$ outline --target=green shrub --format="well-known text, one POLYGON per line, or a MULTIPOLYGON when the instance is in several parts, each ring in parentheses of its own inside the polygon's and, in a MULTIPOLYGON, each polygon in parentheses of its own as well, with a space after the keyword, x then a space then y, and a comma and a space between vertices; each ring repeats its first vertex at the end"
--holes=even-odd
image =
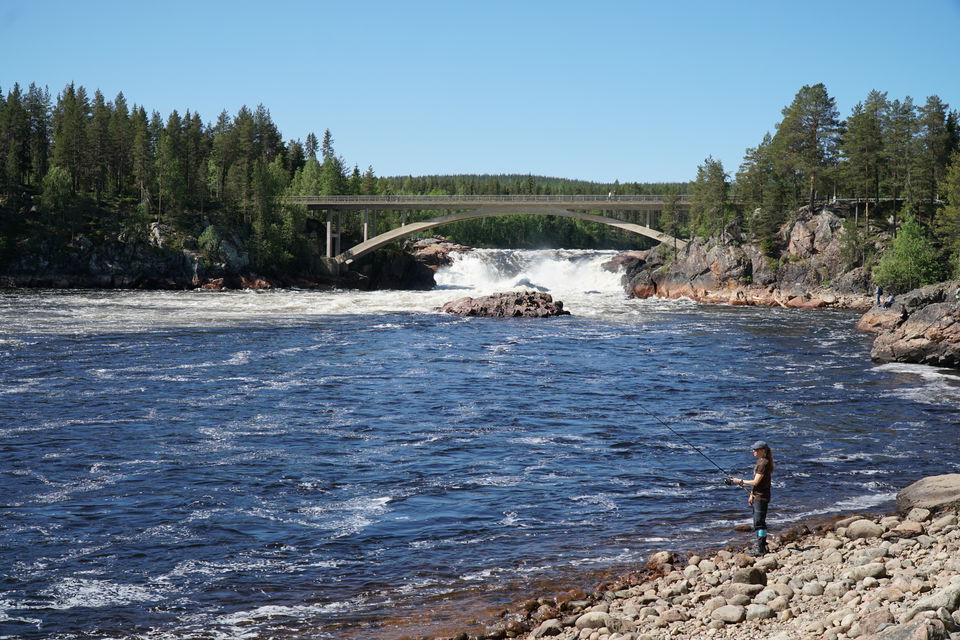
POLYGON ((874 281, 886 290, 901 293, 943 280, 947 272, 947 265, 930 241, 924 229, 912 216, 908 216, 899 230, 890 247, 885 250, 872 272, 874 281))

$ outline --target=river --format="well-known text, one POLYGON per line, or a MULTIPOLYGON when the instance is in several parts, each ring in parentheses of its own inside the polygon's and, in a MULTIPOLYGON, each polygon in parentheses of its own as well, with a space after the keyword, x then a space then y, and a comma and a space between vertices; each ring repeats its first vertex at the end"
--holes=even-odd
POLYGON ((760 437, 770 443, 777 462, 769 527, 773 535, 802 520, 841 513, 891 511, 897 489, 925 475, 960 471, 960 376, 928 367, 870 362, 870 337, 855 333, 855 313, 698 305, 689 301, 627 300, 617 275, 600 268, 612 253, 488 251, 469 253, 438 274, 438 288, 428 292, 282 291, 232 292, 6 291, 0 298, 0 636, 26 639, 135 638, 155 639, 234 638, 388 639, 476 628, 474 621, 528 598, 575 586, 590 588, 604 575, 631 570, 655 549, 692 550, 751 541, 733 527, 750 521, 744 493, 720 483, 720 474, 690 443, 723 468, 745 476, 753 466, 749 445, 760 437), (551 291, 574 315, 542 320, 456 318, 433 310, 448 299, 514 287, 519 282, 551 291))

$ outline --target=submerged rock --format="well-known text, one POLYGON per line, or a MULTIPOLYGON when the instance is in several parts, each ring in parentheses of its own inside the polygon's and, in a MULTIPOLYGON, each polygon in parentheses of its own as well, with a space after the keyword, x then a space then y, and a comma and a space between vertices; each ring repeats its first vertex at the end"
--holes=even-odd
POLYGON ((474 298, 466 297, 443 304, 438 310, 444 312, 462 316, 483 317, 525 317, 536 318, 569 315, 568 311, 564 310, 562 301, 554 301, 551 295, 547 293, 530 291, 519 291, 517 292, 503 292, 474 298))

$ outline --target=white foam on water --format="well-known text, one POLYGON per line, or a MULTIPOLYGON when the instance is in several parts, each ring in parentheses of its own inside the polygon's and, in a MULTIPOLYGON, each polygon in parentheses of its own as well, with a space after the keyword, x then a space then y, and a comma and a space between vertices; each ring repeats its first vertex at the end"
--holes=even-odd
POLYGON ((249 610, 220 615, 213 622, 218 625, 226 625, 240 627, 254 623, 286 618, 298 620, 310 617, 351 610, 354 605, 348 602, 338 602, 329 604, 301 605, 286 606, 282 605, 265 605, 249 610))
POLYGON ((960 375, 954 370, 948 370, 926 365, 906 363, 888 363, 873 367, 872 371, 887 374, 901 374, 915 380, 919 385, 902 388, 889 392, 889 395, 906 400, 919 402, 927 404, 960 406, 960 375))
POLYGON ((831 505, 794 514, 781 522, 796 522, 827 514, 869 511, 896 501, 897 491, 887 491, 887 492, 858 495, 848 497, 837 501, 831 505))
POLYGON ((504 526, 513 526, 517 524, 520 520, 516 512, 505 512, 504 515, 505 517, 500 521, 497 524, 504 526))
POLYGON ((379 497, 357 497, 344 501, 321 506, 303 508, 298 511, 309 519, 319 520, 321 527, 334 529, 334 538, 346 537, 360 532, 383 517, 388 511, 388 505, 393 499, 390 495, 379 497))
MULTIPOLYGON (((622 274, 605 270, 602 265, 618 253, 613 251, 541 250, 479 250, 453 255, 453 264, 436 272, 437 287, 431 291, 282 290, 248 291, 126 291, 121 297, 112 292, 84 292, 68 291, 45 293, 48 308, 41 312, 23 315, 15 305, 0 306, 0 326, 8 326, 12 333, 32 334, 37 332, 74 335, 120 332, 148 332, 166 328, 236 326, 283 320, 295 322, 328 315, 378 315, 392 313, 435 313, 438 306, 457 297, 484 295, 498 291, 545 289, 577 317, 629 317, 641 309, 677 309, 678 301, 628 301, 621 283, 622 274)), ((252 355, 241 350, 225 363, 243 367, 252 355)), ((393 323, 372 324, 376 331, 401 328, 393 323)), ((120 372, 99 370, 98 374, 108 378, 120 372)), ((20 347, 15 339, 0 346, 20 347)), ((211 365, 207 362, 189 366, 202 367, 211 365)))
POLYGON ((611 496, 603 494, 597 494, 595 495, 583 495, 570 498, 571 501, 591 505, 596 505, 607 511, 614 511, 618 510, 618 506, 616 502, 611 496))
POLYGON ((166 593, 154 586, 130 584, 121 584, 105 580, 89 579, 72 577, 64 579, 45 595, 51 596, 51 601, 45 603, 47 607, 60 610, 84 607, 95 608, 121 606, 143 602, 155 602, 164 599, 166 593))

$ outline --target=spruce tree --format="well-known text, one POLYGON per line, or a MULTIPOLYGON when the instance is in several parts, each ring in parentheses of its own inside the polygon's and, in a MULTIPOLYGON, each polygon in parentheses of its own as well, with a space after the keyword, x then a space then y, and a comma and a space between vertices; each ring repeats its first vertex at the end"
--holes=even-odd
POLYGON ((721 162, 708 156, 702 165, 698 166, 697 177, 691 187, 691 205, 690 209, 691 223, 691 234, 703 237, 708 237, 721 231, 731 217, 728 205, 728 196, 729 186, 728 177, 721 162))
POLYGON ((937 211, 934 223, 934 228, 937 236, 944 248, 956 276, 960 278, 960 152, 953 152, 952 161, 948 166, 939 188, 946 202, 944 206, 937 211))
POLYGON ((306 160, 311 158, 316 159, 319 146, 316 135, 311 132, 306 137, 305 148, 306 160))
POLYGON ((39 186, 49 167, 51 128, 51 101, 49 92, 46 88, 40 89, 32 82, 27 93, 25 105, 27 110, 30 124, 29 138, 30 160, 31 171, 28 183, 39 186))

